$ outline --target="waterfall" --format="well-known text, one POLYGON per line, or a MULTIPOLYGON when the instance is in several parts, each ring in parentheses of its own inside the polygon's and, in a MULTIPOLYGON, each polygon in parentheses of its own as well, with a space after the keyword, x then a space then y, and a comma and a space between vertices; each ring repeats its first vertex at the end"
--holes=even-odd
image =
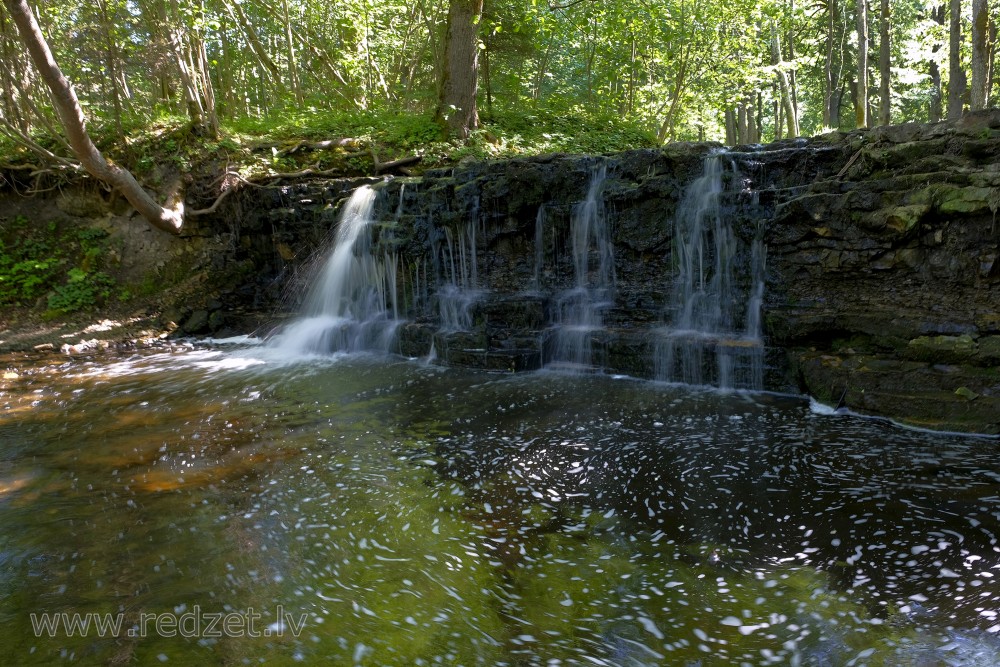
POLYGON ((371 230, 376 191, 366 185, 355 190, 343 207, 331 252, 305 300, 301 317, 283 330, 276 338, 276 346, 292 353, 327 353, 335 351, 390 350, 398 323, 397 278, 397 256, 387 253, 378 258, 372 251, 371 230))
POLYGON ((762 224, 758 224, 750 249, 749 289, 738 284, 737 264, 745 257, 745 250, 737 240, 730 218, 723 214, 724 173, 727 166, 738 177, 735 166, 724 163, 722 155, 714 154, 705 158, 703 174, 689 185, 679 205, 673 227, 672 262, 674 269, 674 290, 668 314, 669 324, 658 331, 654 365, 657 379, 692 384, 710 384, 725 388, 759 389, 762 385, 763 367, 763 342, 761 336, 760 310, 763 297, 766 256, 762 224))
POLYGON ((456 238, 449 227, 443 228, 443 239, 435 255, 438 272, 438 284, 436 290, 436 296, 441 332, 469 331, 472 327, 472 308, 482 296, 482 291, 478 289, 478 268, 476 235, 478 221, 474 218, 461 229, 456 238))
POLYGON ((573 212, 570 230, 575 279, 575 287, 560 293, 555 304, 553 336, 546 365, 571 369, 587 369, 595 366, 593 350, 594 334, 603 329, 604 312, 612 306, 612 290, 614 282, 613 248, 607 224, 601 192, 606 176, 606 167, 602 164, 593 171, 585 200, 576 206, 573 212), (596 261, 592 256, 596 251, 596 261))
POLYGON ((535 251, 532 283, 533 291, 540 292, 541 288, 541 278, 544 259, 544 242, 545 208, 544 203, 538 207, 535 223, 534 252, 535 251))

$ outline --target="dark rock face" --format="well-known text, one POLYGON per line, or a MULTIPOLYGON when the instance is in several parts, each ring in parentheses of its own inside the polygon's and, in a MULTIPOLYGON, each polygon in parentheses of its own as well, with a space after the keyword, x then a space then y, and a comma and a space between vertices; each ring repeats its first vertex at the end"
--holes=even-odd
MULTIPOLYGON (((762 225, 767 246, 766 285, 762 316, 766 346, 765 388, 808 392, 825 402, 932 428, 1000 433, 1000 231, 995 220, 1000 203, 1000 112, 974 113, 953 124, 907 125, 729 150, 721 157, 730 164, 721 201, 738 246, 746 248, 762 225)), ((674 144, 665 148, 604 156, 554 156, 462 165, 416 178, 381 182, 373 240, 377 251, 396 254, 400 317, 396 352, 415 357, 434 353, 442 363, 512 371, 537 368, 550 357, 556 308, 575 279, 571 218, 585 196, 594 166, 602 163, 608 169, 601 196, 614 256, 613 300, 603 313, 603 327, 591 337, 593 364, 609 371, 654 378, 656 331, 669 321, 675 275, 674 219, 686 187, 701 173, 704 156, 721 148, 710 144, 674 144), (439 286, 451 282, 476 296, 465 304, 465 330, 445 326, 439 286)), ((274 302, 276 286, 304 282, 309 258, 326 247, 339 203, 358 182, 311 182, 276 191, 245 192, 239 224, 243 251, 255 259, 257 285, 272 290, 263 301, 274 302)), ((748 253, 734 256, 737 276, 747 276, 748 253)), ((737 277, 737 298, 746 299, 750 286, 737 277)))

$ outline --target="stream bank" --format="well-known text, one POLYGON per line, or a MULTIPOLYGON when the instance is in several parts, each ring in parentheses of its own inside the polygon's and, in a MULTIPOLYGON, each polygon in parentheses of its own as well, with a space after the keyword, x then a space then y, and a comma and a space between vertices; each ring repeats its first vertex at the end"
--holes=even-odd
MULTIPOLYGON (((343 200, 362 183, 374 183, 378 193, 373 241, 378 251, 396 258, 401 324, 393 352, 424 357, 433 349, 439 363, 502 370, 532 370, 547 362, 560 296, 574 287, 573 219, 575 207, 586 198, 592 172, 600 164, 608 172, 601 190, 602 216, 613 251, 613 298, 592 341, 595 364, 606 372, 654 378, 655 332, 662 327, 676 287, 674 220, 689 185, 702 173, 706 155, 721 155, 728 165, 719 202, 737 243, 747 248, 762 228, 767 250, 762 320, 765 389, 809 393, 825 403, 933 429, 1000 433, 1000 234, 995 222, 1000 199, 1000 113, 992 110, 933 125, 910 124, 725 150, 714 144, 681 144, 604 156, 553 155, 491 162, 469 162, 414 178, 305 180, 275 188, 245 188, 176 239, 155 231, 102 192, 87 189, 44 201, 3 199, 6 218, 18 205, 31 213, 106 227, 117 248, 113 263, 124 281, 154 283, 142 312, 159 335, 266 334, 295 309, 316 264, 324 255, 343 200), (447 326, 437 292, 447 284, 476 295, 462 303, 464 326, 447 326), (475 269, 474 286, 471 271, 447 270, 462 255, 475 269)), ((735 294, 746 300, 748 254, 737 252, 735 294)))

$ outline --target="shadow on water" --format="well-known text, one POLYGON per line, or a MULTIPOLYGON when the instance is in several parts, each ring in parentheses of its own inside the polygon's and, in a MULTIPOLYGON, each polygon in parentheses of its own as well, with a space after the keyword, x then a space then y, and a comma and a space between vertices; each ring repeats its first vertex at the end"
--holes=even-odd
POLYGON ((997 658, 1000 474, 991 440, 911 432, 870 420, 814 413, 799 399, 757 393, 701 391, 603 376, 492 375, 363 356, 283 359, 264 347, 231 351, 181 346, 128 357, 4 359, 18 373, 0 383, 0 615, 5 649, 17 664, 210 664, 328 662, 335 664, 876 665, 995 664, 997 658), (120 616, 120 629, 106 634, 36 630, 40 613, 120 616), (211 614, 232 614, 242 625, 214 635, 204 627, 211 614))

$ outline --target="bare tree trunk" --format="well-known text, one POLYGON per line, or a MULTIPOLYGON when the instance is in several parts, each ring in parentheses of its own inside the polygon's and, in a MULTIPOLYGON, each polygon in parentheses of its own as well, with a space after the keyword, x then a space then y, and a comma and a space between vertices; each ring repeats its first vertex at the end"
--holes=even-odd
POLYGON ((794 0, 788 0, 787 19, 789 28, 786 37, 786 48, 788 61, 791 65, 788 72, 789 88, 789 95, 793 113, 795 120, 795 136, 799 135, 799 112, 797 96, 797 70, 795 66, 795 54, 792 24, 794 13, 794 0))
POLYGON ((483 58, 483 78, 485 87, 487 116, 492 119, 493 115, 493 96, 490 64, 491 40, 489 36, 484 39, 483 58))
POLYGON ((890 21, 890 5, 889 0, 881 0, 880 15, 879 50, 880 92, 879 124, 885 126, 890 124, 891 116, 891 80, 890 21))
POLYGON ((996 18, 991 18, 990 23, 990 51, 988 81, 988 92, 987 107, 991 108, 995 105, 994 88, 1000 87, 1000 81, 997 81, 997 66, 996 59, 998 48, 998 27, 996 18))
POLYGON ((101 27, 105 43, 107 62, 109 85, 112 99, 113 117, 118 134, 123 135, 122 122, 122 103, 118 85, 119 77, 119 67, 120 61, 116 43, 112 32, 113 24, 108 13, 107 0, 96 0, 101 16, 101 27))
POLYGON ((169 28, 170 42, 183 89, 187 112, 193 127, 201 127, 204 123, 204 111, 198 89, 198 85, 188 42, 186 37, 183 18, 176 0, 171 0, 171 7, 173 15, 171 24, 169 28))
POLYGON ((971 38, 972 45, 971 64, 970 109, 977 110, 986 108, 990 82, 989 73, 990 50, 988 43, 989 26, 988 19, 987 0, 973 0, 972 5, 973 12, 971 38))
POLYGON ((182 225, 183 218, 180 210, 165 209, 155 202, 128 171, 106 160, 91 140, 87 132, 85 118, 72 86, 60 70, 26 0, 3 0, 42 79, 50 90, 53 103, 74 153, 89 173, 108 184, 120 189, 125 197, 147 221, 156 227, 174 234, 178 233, 182 225))
POLYGON ((436 117, 449 134, 464 139, 478 126, 476 99, 478 84, 478 23, 482 14, 483 0, 450 0, 445 49, 445 64, 436 117))
POLYGON ((961 0, 950 0, 950 30, 948 104, 947 115, 949 119, 960 118, 963 112, 963 99, 967 83, 965 71, 962 67, 960 56, 962 36, 961 29, 961 0))
POLYGON ((550 38, 547 42, 538 66, 532 90, 532 99, 536 100, 540 99, 542 84, 545 78, 552 47, 553 40, 550 38))
POLYGON ((195 56, 196 66, 195 71, 205 114, 207 118, 207 128, 212 138, 217 138, 219 134, 219 123, 216 111, 216 105, 214 88, 211 79, 204 36, 204 0, 199 0, 198 5, 199 18, 198 25, 194 33, 194 42, 191 46, 191 50, 195 56))
POLYGON ((676 76, 669 109, 658 133, 658 139, 660 144, 673 139, 677 114, 680 105, 682 94, 687 82, 688 68, 690 62, 693 45, 693 40, 686 45, 676 76))
MULTIPOLYGON (((929 65, 929 74, 932 86, 929 113, 929 120, 932 122, 937 122, 943 119, 943 92, 940 69, 934 56, 939 52, 942 47, 941 43, 935 41, 931 51, 932 55, 929 65)), ((941 4, 931 9, 931 18, 939 25, 944 26, 945 5, 941 4)))
POLYGON ((837 8, 837 0, 828 0, 827 5, 828 16, 827 27, 826 54, 824 72, 823 118, 822 122, 824 127, 832 127, 832 102, 834 81, 833 70, 834 40, 837 8))
POLYGON ((231 0, 225 0, 226 7, 232 16, 234 20, 240 27, 257 59, 271 74, 276 82, 279 86, 281 74, 279 69, 270 57, 267 52, 249 21, 239 2, 231 0))
POLYGON ((217 108, 217 113, 221 112, 225 116, 232 117, 235 106, 232 101, 234 86, 234 81, 232 73, 233 66, 232 47, 227 32, 226 19, 224 15, 220 15, 219 35, 221 44, 221 65, 219 69, 219 77, 221 102, 217 108))
POLYGON ((152 88, 155 103, 168 105, 173 95, 172 84, 172 70, 165 64, 175 60, 172 45, 165 0, 139 0, 137 4, 141 12, 151 41, 147 46, 150 59, 154 64, 152 74, 154 81, 152 88))
POLYGON ((726 145, 733 146, 738 143, 737 125, 736 116, 734 109, 729 108, 724 111, 724 118, 726 138, 726 145))
POLYGON ((790 87, 785 72, 780 66, 782 60, 780 43, 776 26, 772 20, 771 25, 771 48, 772 64, 777 66, 776 75, 781 94, 781 100, 788 123, 788 137, 797 137, 799 133, 798 122, 792 101, 790 87))
POLYGON ((868 55, 869 43, 867 13, 867 0, 857 0, 858 65, 858 76, 855 101, 856 127, 865 129, 869 126, 868 103, 868 55))
POLYGON ((749 143, 747 139, 748 132, 746 108, 745 104, 741 102, 737 108, 737 139, 740 144, 744 144, 749 143))
POLYGON ((282 0, 282 8, 288 57, 288 67, 289 77, 296 100, 297 104, 303 104, 304 98, 297 63, 291 24, 289 16, 288 5, 287 0, 282 0))
POLYGON ((2 77, 3 107, 3 118, 17 128, 19 134, 27 136, 31 130, 28 113, 22 107, 22 98, 29 92, 23 84, 29 68, 22 68, 20 49, 13 43, 17 40, 16 31, 9 31, 7 17, 5 11, 0 11, 0 56, 0 77, 2 77))
POLYGON ((630 114, 634 111, 635 103, 635 98, 637 75, 636 69, 637 55, 637 41, 634 32, 631 32, 631 39, 628 88, 627 98, 626 113, 630 114))

